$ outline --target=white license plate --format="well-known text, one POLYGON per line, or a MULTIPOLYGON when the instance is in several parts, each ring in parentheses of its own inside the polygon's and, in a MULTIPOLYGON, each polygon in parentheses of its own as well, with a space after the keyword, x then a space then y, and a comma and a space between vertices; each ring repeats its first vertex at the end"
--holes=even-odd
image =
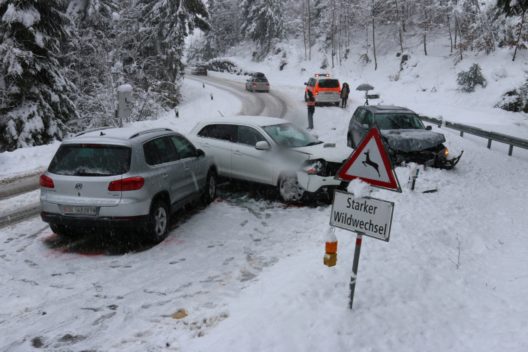
POLYGON ((62 209, 64 214, 75 215, 83 215, 96 216, 97 214, 97 207, 91 206, 62 206, 62 209))

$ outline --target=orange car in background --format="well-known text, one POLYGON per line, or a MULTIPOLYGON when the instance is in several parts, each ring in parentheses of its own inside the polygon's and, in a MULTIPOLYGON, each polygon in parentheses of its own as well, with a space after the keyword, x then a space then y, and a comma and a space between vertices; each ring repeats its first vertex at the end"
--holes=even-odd
POLYGON ((325 73, 323 74, 316 74, 306 82, 304 83, 306 86, 304 97, 305 101, 309 100, 308 99, 308 91, 312 92, 315 98, 316 104, 333 104, 339 106, 341 100, 340 97, 341 88, 339 80, 334 78, 330 78, 330 74, 325 73))

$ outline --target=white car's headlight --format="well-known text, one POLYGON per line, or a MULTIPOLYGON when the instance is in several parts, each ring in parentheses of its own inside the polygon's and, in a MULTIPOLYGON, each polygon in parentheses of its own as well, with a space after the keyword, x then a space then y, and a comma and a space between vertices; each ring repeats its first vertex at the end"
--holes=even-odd
POLYGON ((325 167, 325 163, 324 160, 309 160, 307 161, 306 161, 302 169, 308 174, 311 175, 315 175, 319 174, 323 172, 325 167))

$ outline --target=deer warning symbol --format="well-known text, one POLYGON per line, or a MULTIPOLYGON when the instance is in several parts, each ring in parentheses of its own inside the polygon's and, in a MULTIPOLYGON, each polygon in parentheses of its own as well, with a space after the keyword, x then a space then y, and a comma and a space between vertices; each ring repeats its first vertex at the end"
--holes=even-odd
POLYGON ((383 143, 379 130, 373 127, 367 134, 340 168, 335 177, 343 181, 351 181, 355 179, 359 179, 374 186, 398 192, 401 192, 401 189, 388 154, 383 143))
POLYGON ((370 158, 370 150, 367 150, 367 152, 363 153, 366 157, 365 161, 362 162, 362 164, 366 167, 370 166, 371 167, 375 169, 378 175, 378 177, 381 177, 379 170, 379 168, 378 163, 373 162, 370 158))

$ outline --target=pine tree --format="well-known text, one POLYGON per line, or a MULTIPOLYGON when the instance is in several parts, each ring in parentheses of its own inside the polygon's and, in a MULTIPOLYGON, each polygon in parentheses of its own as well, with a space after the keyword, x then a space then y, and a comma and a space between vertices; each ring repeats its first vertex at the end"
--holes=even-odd
POLYGON ((128 6, 125 14, 126 20, 122 22, 126 30, 119 39, 122 44, 122 55, 127 58, 124 69, 129 78, 141 89, 156 94, 158 102, 165 108, 172 108, 179 103, 179 80, 182 76, 184 67, 182 62, 185 37, 196 28, 206 31, 210 28, 207 21, 208 13, 204 3, 200 0, 132 0, 128 6))
POLYGON ((264 56, 271 51, 274 40, 282 38, 284 34, 283 11, 283 3, 279 0, 243 0, 240 5, 242 9, 242 18, 241 31, 242 35, 256 43, 259 47, 260 57, 264 56))
POLYGON ((5 0, 0 2, 0 70, 0 150, 11 150, 15 148, 48 143, 54 139, 61 139, 67 130, 68 121, 77 117, 76 109, 69 96, 75 88, 64 76, 58 57, 61 43, 69 37, 66 27, 69 22, 63 13, 65 3, 60 0, 41 1, 37 0, 5 0))
POLYGON ((119 7, 115 0, 74 0, 69 3, 67 14, 75 24, 75 34, 72 39, 63 50, 68 52, 64 63, 67 77, 75 84, 78 89, 79 93, 72 98, 77 107, 80 117, 72 127, 78 130, 94 127, 116 125, 114 118, 115 92, 116 84, 112 72, 112 67, 115 62, 116 49, 115 38, 119 7))

